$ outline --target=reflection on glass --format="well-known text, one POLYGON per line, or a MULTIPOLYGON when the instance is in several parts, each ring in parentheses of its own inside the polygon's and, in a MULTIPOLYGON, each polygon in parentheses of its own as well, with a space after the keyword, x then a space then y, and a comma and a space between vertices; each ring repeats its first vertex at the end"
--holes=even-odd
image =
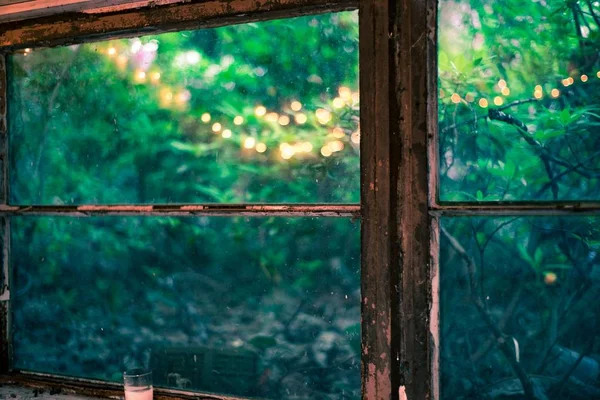
POLYGON ((585 0, 565 1, 475 0, 441 0, 440 5, 439 28, 439 139, 440 200, 476 202, 507 201, 600 200, 600 195, 600 77, 600 25, 600 2, 585 0))
POLYGON ((440 263, 441 283, 441 346, 440 350, 442 399, 516 399, 521 398, 587 400, 600 397, 600 309, 600 217, 558 217, 447 217, 442 219, 440 263))
POLYGON ((172 203, 190 202, 219 203, 260 202, 359 202, 359 177, 358 14, 354 11, 337 13, 192 31, 172 33, 49 49, 26 49, 9 57, 11 106, 9 111, 11 187, 11 204, 172 203))
POLYGON ((12 288, 14 367, 20 369, 122 382, 124 370, 139 367, 153 370, 154 385, 274 399, 358 399, 360 395, 360 309, 359 224, 345 219, 279 218, 211 218, 98 217, 81 219, 65 217, 16 217, 11 221, 14 276, 12 288))

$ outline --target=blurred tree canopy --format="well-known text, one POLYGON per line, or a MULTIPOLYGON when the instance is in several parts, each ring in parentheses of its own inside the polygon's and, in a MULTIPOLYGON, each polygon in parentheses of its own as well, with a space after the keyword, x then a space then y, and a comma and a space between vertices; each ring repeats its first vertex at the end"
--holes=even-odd
MULTIPOLYGON (((17 204, 230 203, 253 202, 355 203, 359 200, 358 51, 357 12, 346 12, 48 49, 27 49, 10 57, 10 203, 17 204)), ((12 263, 15 287, 13 328, 15 368, 119 381, 123 370, 136 366, 155 367, 156 385, 274 398, 358 398, 360 394, 360 250, 357 221, 329 218, 122 218, 16 217, 11 220, 12 263), (190 349, 175 361, 159 358, 175 347, 190 349)))
MULTIPOLYGON (((359 201, 358 13, 346 12, 49 49, 27 49, 10 57, 10 204, 225 203, 355 203, 359 201)), ((14 270, 14 353, 17 368, 119 381, 122 369, 148 363, 156 346, 202 346, 220 351, 248 351, 257 357, 255 372, 218 381, 217 389, 194 381, 191 388, 273 398, 360 398, 360 299, 358 223, 350 220, 297 218, 104 218, 16 217, 11 220, 12 265, 14 270)), ((440 200, 446 202, 582 201, 599 200, 600 3, 592 0, 441 0, 439 22, 439 146, 440 200)), ((440 247, 441 299, 441 386, 443 399, 600 399, 600 352, 597 303, 599 234, 597 217, 497 217, 442 218, 440 247)), ((183 372, 171 386, 190 378, 183 372)))
MULTIPOLYGON (((440 201, 447 202, 597 201, 600 196, 600 135, 600 3, 591 0, 545 1, 484 0, 480 1, 441 1, 440 8, 439 87, 439 137, 440 201)), ((600 343, 599 274, 600 227, 597 216, 498 216, 478 217, 442 217, 440 224, 441 393, 443 399, 600 399, 600 343)))
POLYGON ((600 5, 594 1, 539 1, 486 0, 482 1, 442 1, 439 24, 440 40, 439 61, 440 103, 439 108, 441 201, 505 201, 598 200, 600 196, 598 181, 600 162, 597 130, 600 123, 599 96, 600 91, 599 24, 600 5))

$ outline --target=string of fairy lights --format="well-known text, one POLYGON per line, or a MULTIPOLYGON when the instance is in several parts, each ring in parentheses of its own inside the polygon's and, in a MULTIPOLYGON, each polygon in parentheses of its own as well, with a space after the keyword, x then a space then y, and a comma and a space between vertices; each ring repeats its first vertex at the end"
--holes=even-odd
MULTIPOLYGON (((344 86, 340 86, 335 97, 328 102, 331 109, 319 108, 309 112, 299 100, 293 100, 283 106, 281 110, 269 110, 261 104, 254 106, 254 117, 269 124, 276 124, 284 128, 291 125, 300 126, 306 124, 312 124, 327 129, 327 135, 319 139, 322 145, 317 153, 315 144, 307 140, 300 140, 292 142, 283 142, 269 150, 268 144, 258 138, 244 132, 243 125, 247 122, 243 115, 237 115, 226 123, 221 118, 217 122, 209 112, 205 112, 200 115, 200 121, 208 126, 213 133, 229 140, 238 134, 243 149, 261 154, 271 150, 278 152, 278 156, 284 160, 320 155, 324 157, 329 157, 344 150, 348 144, 357 149, 360 142, 360 129, 356 122, 356 130, 333 125, 335 111, 340 111, 346 107, 357 107, 359 100, 359 94, 344 86)), ((153 63, 159 43, 151 40, 143 45, 139 39, 134 39, 128 47, 120 49, 113 45, 96 48, 98 52, 104 54, 116 64, 117 68, 123 72, 131 72, 133 81, 137 84, 146 84, 154 86, 158 94, 158 104, 163 108, 185 110, 192 97, 191 91, 183 87, 175 88, 163 83, 161 72, 153 63)), ((196 50, 182 51, 174 60, 174 65, 181 67, 197 65, 201 60, 201 55, 196 50)), ((23 52, 25 56, 31 53, 32 49, 27 48, 23 52)), ((233 57, 229 56, 229 63, 233 62, 233 57)), ((262 76, 259 70, 256 76, 262 76)))
MULTIPOLYGON (((463 102, 470 103, 476 103, 481 108, 486 108, 490 106, 490 101, 496 106, 502 106, 505 102, 505 98, 512 94, 505 79, 500 79, 495 86, 500 93, 489 100, 487 97, 477 97, 472 93, 466 93, 463 97, 459 93, 453 92, 450 96, 450 101, 456 105, 463 102)), ((549 84, 541 85, 539 84, 534 87, 532 95, 536 100, 541 100, 547 95, 555 99, 562 95, 560 87, 553 87, 549 84)), ((566 88, 574 84, 578 81, 585 84, 591 79, 587 74, 582 74, 560 79, 561 84, 566 88)), ((439 95, 442 100, 448 95, 444 89, 439 89, 439 95)), ((600 80, 600 71, 596 71, 596 77, 600 80)))

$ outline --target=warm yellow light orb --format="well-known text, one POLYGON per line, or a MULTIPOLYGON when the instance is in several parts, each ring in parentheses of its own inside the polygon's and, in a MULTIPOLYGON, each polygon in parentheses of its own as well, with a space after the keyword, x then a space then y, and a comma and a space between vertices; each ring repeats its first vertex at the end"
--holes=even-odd
POLYGON ((543 92, 540 90, 536 90, 534 93, 534 97, 537 99, 541 99, 543 96, 543 92))
POLYGON ((337 140, 330 142, 328 145, 332 152, 337 152, 343 150, 344 146, 343 142, 340 141, 340 140, 337 140))
POLYGON ((290 122, 290 118, 286 115, 281 115, 278 120, 279 124, 283 126, 287 126, 290 122))
POLYGON ((303 124, 307 122, 307 117, 305 114, 301 113, 295 115, 295 119, 296 123, 301 124, 303 124))
POLYGON ((339 96, 343 99, 345 100, 349 100, 352 98, 352 94, 351 90, 347 87, 343 87, 343 86, 338 89, 339 96))
POLYGON ((155 83, 159 81, 161 77, 161 74, 158 72, 153 72, 150 76, 151 81, 155 83))
POLYGON ((488 106, 488 100, 484 98, 481 98, 478 103, 481 108, 487 108, 488 106))
POLYGON ((125 68, 128 62, 128 61, 127 57, 123 55, 119 55, 116 60, 117 66, 121 69, 125 68))
POLYGON ((223 130, 222 135, 223 138, 230 138, 232 135, 232 131, 228 129, 224 129, 226 130, 223 130))
POLYGON ((244 120, 245 119, 241 116, 236 116, 233 121, 235 125, 236 125, 240 126, 239 125, 243 124, 244 120))
POLYGON ((298 111, 302 109, 302 104, 298 101, 292 101, 290 105, 291 109, 294 111, 298 111))
POLYGON ((498 88, 499 86, 500 90, 504 89, 507 85, 506 81, 504 79, 500 79, 498 83, 498 88))
POLYGON ((295 153, 295 149, 291 146, 287 146, 283 148, 280 148, 281 156, 284 159, 290 159, 295 153))
POLYGON ((271 112, 265 115, 265 120, 271 122, 277 122, 279 118, 279 116, 278 114, 274 112, 271 112))
POLYGON ((214 123, 212 126, 212 131, 216 133, 220 131, 221 131, 222 127, 223 126, 219 123, 214 123))
POLYGON ((211 115, 208 113, 203 113, 201 116, 201 121, 205 123, 206 123, 210 122, 211 118, 211 115))
POLYGON ((313 148, 313 145, 309 142, 303 142, 300 147, 302 152, 311 152, 313 148))
POLYGON ((587 82, 588 80, 588 76, 584 74, 580 76, 580 78, 582 82, 587 82))
POLYGON ((357 132, 352 133, 351 137, 351 141, 356 144, 359 144, 360 142, 360 131, 355 131, 357 132))
POLYGON ((339 97, 335 97, 332 103, 335 108, 340 108, 344 107, 345 103, 343 99, 339 97))
POLYGON ((112 57, 112 56, 116 55, 116 51, 117 52, 115 48, 114 47, 110 47, 107 51, 108 55, 112 57))
POLYGON ((266 144, 262 143, 258 143, 256 146, 256 151, 259 153, 263 153, 265 152, 267 148, 266 144))
POLYGON ((260 117, 265 115, 267 110, 266 109, 264 106, 257 106, 255 110, 255 115, 256 115, 260 117))
POLYGON ((331 156, 332 152, 332 150, 328 147, 330 146, 323 146, 320 151, 323 156, 327 157, 331 156))
POLYGON ((338 139, 342 138, 346 135, 345 134, 342 128, 338 127, 335 127, 332 131, 333 136, 338 139))
POLYGON ((551 90, 551 96, 555 98, 556 98, 560 95, 560 91, 556 88, 551 90))
POLYGON ((510 89, 508 87, 504 87, 501 91, 502 95, 507 96, 510 94, 510 89))
POLYGON ((319 122, 319 123, 324 124, 328 123, 332 118, 331 114, 332 113, 327 110, 320 108, 322 109, 317 109, 315 113, 319 122))
POLYGON ((138 71, 135 73, 135 77, 136 81, 141 82, 145 81, 146 77, 146 73, 143 71, 138 71))
POLYGON ((494 99, 494 104, 497 106, 503 105, 504 101, 500 96, 496 96, 494 99))
POLYGON ((456 104, 460 102, 461 101, 461 97, 457 93, 453 93, 451 97, 451 101, 456 104))

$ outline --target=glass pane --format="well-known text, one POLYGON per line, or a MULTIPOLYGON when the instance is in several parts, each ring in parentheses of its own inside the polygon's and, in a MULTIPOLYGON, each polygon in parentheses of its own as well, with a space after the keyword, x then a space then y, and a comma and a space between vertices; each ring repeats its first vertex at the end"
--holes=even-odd
POLYGON ((12 287, 14 367, 19 369, 121 382, 123 371, 140 366, 154 369, 154 385, 273 399, 360 399, 360 258, 359 223, 344 219, 284 218, 211 218, 99 217, 81 219, 65 217, 16 217, 11 220, 14 279, 12 287))
POLYGON ((523 398, 585 400, 600 398, 600 307, 600 216, 555 217, 478 217, 442 218, 440 263, 441 291, 441 381, 442 399, 519 399, 523 398), (524 383, 530 382, 531 391, 538 396, 522 396, 524 383))
POLYGON ((27 49, 10 57, 10 175, 12 204, 107 204, 124 203, 359 202, 358 12, 343 12, 330 14, 150 36, 47 49, 27 49))
POLYGON ((439 28, 439 136, 440 200, 476 202, 509 201, 600 201, 600 105, 600 2, 587 0, 562 1, 478 0, 441 0, 440 5, 439 28))

